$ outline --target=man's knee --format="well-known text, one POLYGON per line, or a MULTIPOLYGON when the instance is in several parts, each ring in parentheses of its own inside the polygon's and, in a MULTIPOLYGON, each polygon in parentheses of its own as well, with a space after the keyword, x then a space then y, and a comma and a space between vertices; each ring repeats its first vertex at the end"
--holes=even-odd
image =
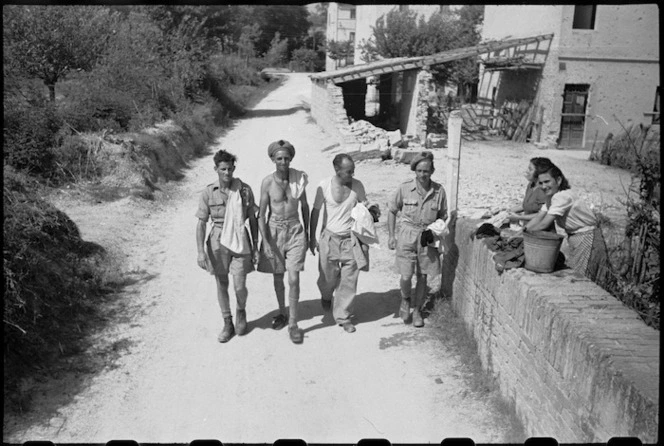
POLYGON ((295 287, 299 287, 300 283, 300 276, 298 271, 289 271, 288 278, 289 287, 291 288, 295 287))
POLYGON ((228 287, 229 283, 229 279, 228 275, 216 275, 216 277, 218 285, 222 286, 226 288, 228 287))

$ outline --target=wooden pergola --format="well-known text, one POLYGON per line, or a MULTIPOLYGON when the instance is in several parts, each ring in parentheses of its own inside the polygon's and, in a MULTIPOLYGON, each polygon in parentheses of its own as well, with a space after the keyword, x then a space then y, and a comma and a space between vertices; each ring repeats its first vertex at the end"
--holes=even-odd
MULTIPOLYGON (((330 80, 336 84, 373 76, 408 70, 417 69, 471 57, 475 57, 497 51, 552 39, 554 34, 542 35, 524 38, 507 39, 487 42, 471 47, 465 47, 425 56, 396 58, 386 59, 365 64, 352 66, 329 72, 318 73, 310 75, 311 80, 330 80)), ((541 68, 542 64, 528 63, 528 68, 541 68)))

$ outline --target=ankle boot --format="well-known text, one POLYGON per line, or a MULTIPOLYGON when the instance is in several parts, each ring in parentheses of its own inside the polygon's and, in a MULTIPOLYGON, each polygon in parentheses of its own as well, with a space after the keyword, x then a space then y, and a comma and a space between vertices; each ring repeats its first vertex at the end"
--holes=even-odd
POLYGON ((224 318, 224 326, 218 337, 218 341, 221 343, 227 342, 234 336, 235 332, 231 316, 224 318))
POLYGON ((420 312, 420 310, 417 306, 413 311, 412 318, 412 323, 414 327, 422 327, 424 326, 424 322, 420 312))
POLYGON ((247 328, 246 310, 242 309, 238 309, 236 312, 236 331, 237 335, 242 335, 246 334, 247 328))

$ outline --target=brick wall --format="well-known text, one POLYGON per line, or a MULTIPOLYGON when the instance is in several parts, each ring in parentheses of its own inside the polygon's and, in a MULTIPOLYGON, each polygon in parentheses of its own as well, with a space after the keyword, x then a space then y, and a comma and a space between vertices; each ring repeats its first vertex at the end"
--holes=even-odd
POLYGON ((562 442, 605 442, 616 436, 635 436, 648 443, 657 443, 659 394, 659 332, 645 325, 634 312, 593 283, 567 270, 549 274, 537 274, 522 268, 510 270, 498 275, 490 252, 481 240, 470 240, 478 222, 459 218, 443 265, 443 292, 451 293, 454 308, 476 340, 483 366, 496 377, 503 395, 514 404, 528 436, 551 436, 562 442))
POLYGON ((320 127, 339 143, 351 143, 355 142, 355 138, 351 134, 347 116, 344 106, 343 92, 341 87, 334 84, 333 82, 325 80, 316 80, 312 79, 311 112, 312 117, 320 127))

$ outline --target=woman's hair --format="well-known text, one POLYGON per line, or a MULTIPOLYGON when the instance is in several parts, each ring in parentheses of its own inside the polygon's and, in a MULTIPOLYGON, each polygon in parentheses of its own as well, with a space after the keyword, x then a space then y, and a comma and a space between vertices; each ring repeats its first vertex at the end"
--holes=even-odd
POLYGON ((561 182, 559 186, 559 190, 565 190, 570 189, 570 185, 568 181, 562 172, 555 164, 551 163, 549 167, 544 170, 536 172, 537 177, 542 174, 547 173, 552 176, 555 180, 561 179, 561 182))
POLYGON ((222 149, 216 152, 213 158, 215 166, 217 166, 222 162, 226 162, 235 164, 237 160, 235 155, 232 154, 222 149))
POLYGON ((346 159, 354 163, 354 162, 351 156, 345 153, 340 153, 335 156, 333 160, 333 165, 335 169, 336 170, 340 169, 344 159, 346 159))
POLYGON ((550 167, 554 165, 550 159, 545 157, 534 157, 530 159, 530 162, 533 166, 535 170, 533 176, 534 180, 531 184, 531 186, 536 186, 537 180, 539 174, 547 171, 550 167))

